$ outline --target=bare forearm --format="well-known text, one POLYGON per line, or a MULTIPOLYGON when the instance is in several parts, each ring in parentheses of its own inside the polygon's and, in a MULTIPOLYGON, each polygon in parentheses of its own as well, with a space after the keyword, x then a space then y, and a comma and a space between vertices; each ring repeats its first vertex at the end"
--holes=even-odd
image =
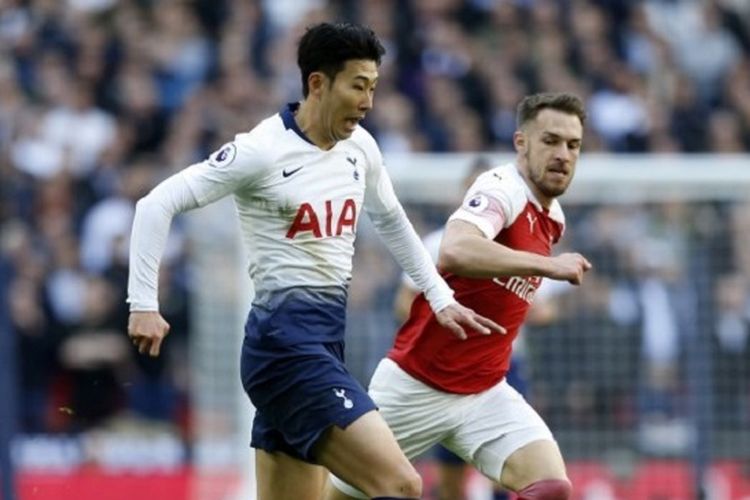
POLYGON ((491 278, 501 276, 549 276, 551 269, 550 259, 544 256, 524 251, 515 250, 478 235, 460 235, 447 240, 441 247, 440 256, 438 265, 441 270, 462 276, 477 278, 491 278))

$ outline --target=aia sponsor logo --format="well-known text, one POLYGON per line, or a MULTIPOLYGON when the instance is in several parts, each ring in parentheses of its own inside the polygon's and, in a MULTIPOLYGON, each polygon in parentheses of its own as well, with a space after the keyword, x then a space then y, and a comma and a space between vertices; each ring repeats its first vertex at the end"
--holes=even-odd
POLYGON ((356 204, 353 199, 345 199, 342 204, 340 201, 326 200, 322 208, 317 210, 311 203, 306 202, 301 204, 286 235, 290 239, 294 239, 301 233, 311 233, 316 238, 339 236, 346 232, 355 233, 357 212, 356 204))

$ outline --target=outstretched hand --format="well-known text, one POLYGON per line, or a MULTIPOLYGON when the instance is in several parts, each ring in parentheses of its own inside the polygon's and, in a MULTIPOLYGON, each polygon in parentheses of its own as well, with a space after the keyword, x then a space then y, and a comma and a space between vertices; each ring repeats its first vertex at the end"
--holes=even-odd
POLYGON ((583 275, 592 268, 592 265, 585 257, 578 253, 564 253, 550 259, 554 264, 554 268, 548 277, 553 279, 564 280, 574 285, 580 285, 583 280, 583 275))
POLYGON ((160 351, 160 347, 163 340, 169 332, 170 326, 164 319, 158 311, 132 311, 129 316, 128 329, 128 336, 141 354, 147 353, 153 357, 157 357, 160 351))
POLYGON ((494 332, 502 334, 507 333, 505 328, 499 325, 493 321, 478 314, 471 309, 465 307, 458 303, 454 303, 438 312, 435 316, 439 324, 450 331, 457 337, 463 340, 467 338, 466 328, 477 331, 484 335, 488 335, 494 332))

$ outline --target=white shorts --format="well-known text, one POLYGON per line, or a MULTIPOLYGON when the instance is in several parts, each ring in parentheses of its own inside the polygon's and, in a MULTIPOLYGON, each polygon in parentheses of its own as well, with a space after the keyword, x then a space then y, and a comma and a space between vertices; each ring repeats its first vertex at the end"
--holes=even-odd
MULTIPOLYGON (((393 432, 401 448, 410 461, 436 444, 440 443, 477 468, 480 472, 493 481, 499 481, 505 460, 515 451, 532 442, 540 440, 554 440, 551 432, 542 419, 517 391, 504 380, 487 390, 478 394, 462 395, 447 393, 433 388, 412 377, 404 371, 392 360, 385 358, 380 362, 371 379, 369 393, 379 408, 381 414, 393 432)), ((333 483, 340 491, 357 498, 368 498, 359 491, 333 476, 333 483)))

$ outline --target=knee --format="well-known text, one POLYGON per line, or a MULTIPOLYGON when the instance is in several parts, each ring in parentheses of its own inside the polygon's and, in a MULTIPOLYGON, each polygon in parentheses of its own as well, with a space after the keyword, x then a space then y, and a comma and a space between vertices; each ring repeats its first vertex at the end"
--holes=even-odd
POLYGON ((401 479, 401 484, 399 492, 402 495, 407 498, 422 498, 422 489, 423 488, 421 476, 417 472, 412 470, 401 479))
POLYGON ((422 480, 419 474, 412 468, 407 469, 405 468, 397 473, 386 477, 374 478, 363 490, 364 493, 373 498, 383 497, 384 498, 421 498, 422 494, 422 480))
POLYGON ((517 492, 519 500, 570 500, 572 493, 572 487, 570 482, 566 479, 548 479, 535 482, 528 486, 517 492))

